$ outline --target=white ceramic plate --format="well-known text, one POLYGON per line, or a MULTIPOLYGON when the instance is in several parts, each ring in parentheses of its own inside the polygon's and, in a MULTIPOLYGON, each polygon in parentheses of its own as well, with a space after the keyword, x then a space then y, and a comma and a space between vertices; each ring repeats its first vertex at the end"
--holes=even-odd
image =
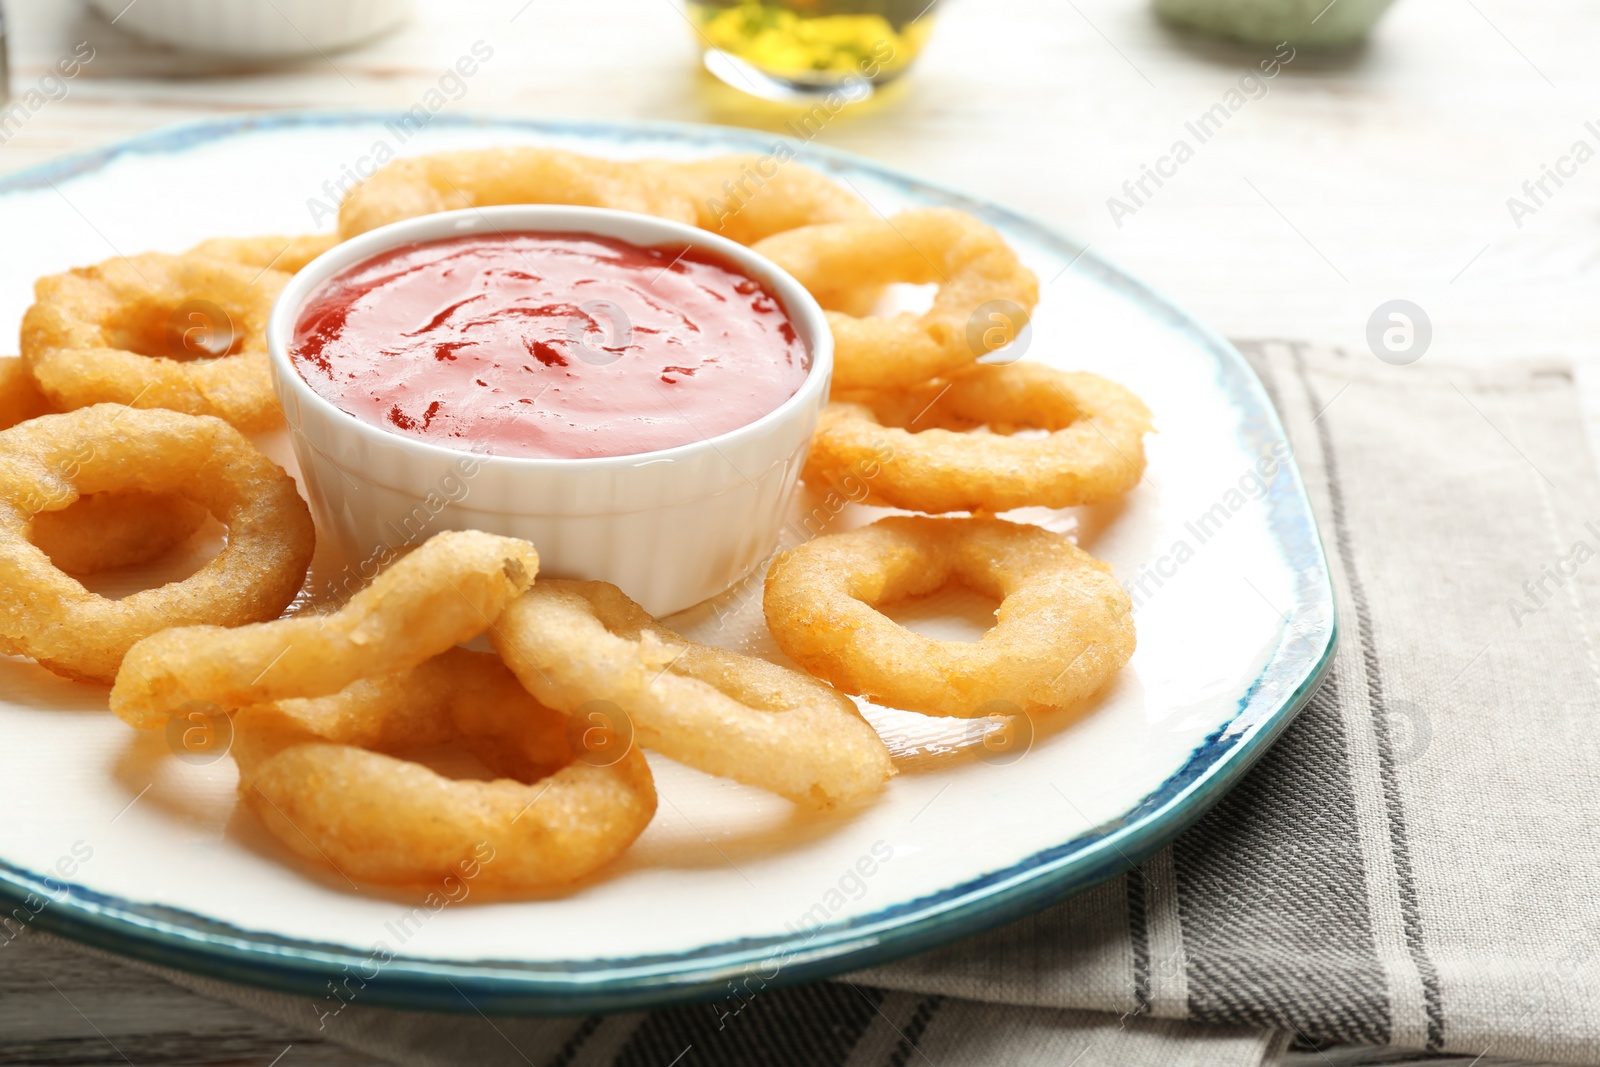
MULTIPOLYGON (((1336 627, 1325 561, 1298 473, 1289 459, 1264 486, 1252 477, 1263 455, 1287 455, 1281 428, 1254 376, 1228 343, 1068 239, 994 205, 978 203, 839 153, 791 143, 799 158, 848 182, 883 213, 916 204, 953 204, 997 226, 1042 280, 1026 358, 1104 373, 1140 392, 1156 414, 1147 479, 1119 506, 1013 514, 1072 535, 1134 587, 1139 646, 1133 660, 1085 718, 1068 728, 1039 722, 1030 746, 995 756, 980 746, 971 727, 866 707, 896 753, 902 770, 877 803, 850 812, 809 816, 776 797, 651 757, 662 801, 656 821, 622 861, 579 891, 546 900, 491 900, 465 886, 454 900, 363 888, 295 859, 235 804, 232 761, 194 764, 173 757, 162 735, 138 735, 107 713, 104 690, 62 682, 27 661, 0 659, 0 888, 25 921, 146 960, 318 996, 346 967, 367 976, 365 1001, 446 1009, 569 1012, 620 1008, 721 993, 728 978, 758 970, 766 981, 793 982, 908 954, 1035 910, 1113 874, 1163 844, 1216 800, 1294 715, 1325 667, 1336 627)), ((178 251, 207 236, 330 230, 336 189, 382 149, 405 154, 469 146, 536 142, 624 158, 773 150, 773 136, 707 127, 614 126, 436 118, 403 144, 385 115, 315 114, 253 118, 167 130, 0 180, 0 323, 16 328, 38 275, 141 250, 178 251)), ((672 620, 691 637, 777 657, 762 626, 758 580, 672 620)), ((901 619, 931 634, 971 636, 988 607, 954 596, 907 610, 901 619)), ((851 505, 834 519, 836 529, 871 521, 874 513, 851 505)), ((263 445, 288 464, 286 441, 272 437, 263 445)))

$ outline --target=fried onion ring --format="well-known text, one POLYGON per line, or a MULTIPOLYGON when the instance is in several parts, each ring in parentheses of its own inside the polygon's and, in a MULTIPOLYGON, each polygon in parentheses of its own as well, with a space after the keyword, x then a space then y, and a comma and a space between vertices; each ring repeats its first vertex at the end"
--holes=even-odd
POLYGON ((233 755, 240 768, 240 793, 280 842, 309 859, 326 861, 351 878, 384 883, 436 883, 467 868, 475 886, 516 892, 562 885, 590 874, 623 852, 649 824, 658 802, 649 768, 637 748, 607 766, 593 765, 570 747, 565 716, 539 704, 495 656, 455 648, 403 672, 360 680, 331 696, 247 708, 235 714, 233 755), (499 778, 490 781, 452 779, 394 754, 460 740, 499 778))
POLYGON ((542 203, 594 206, 641 212, 697 226, 746 244, 798 226, 869 219, 873 215, 865 201, 808 167, 773 156, 735 154, 690 161, 617 161, 546 148, 528 146, 441 153, 392 161, 346 197, 340 207, 340 233, 347 238, 396 220, 449 210, 505 204, 542 203))
MULTIPOLYGON (((189 538, 205 520, 206 509, 178 494, 132 491, 88 494, 60 511, 44 511, 34 516, 30 537, 58 568, 69 574, 86 574, 149 562, 189 538)), ((0 430, 54 411, 46 398, 39 392, 23 361, 16 356, 0 358, 0 430)))
MULTIPOLYGON (((975 347, 967 324, 983 305, 1002 300, 1018 308, 1014 320, 1030 312, 1038 300, 1037 280, 995 230, 971 216, 954 209, 932 208, 904 212, 891 218, 826 224, 789 230, 756 243, 754 250, 772 259, 806 286, 826 309, 835 344, 833 385, 838 389, 894 389, 918 384, 965 367, 1003 342, 982 331, 975 347), (905 312, 889 317, 859 317, 840 309, 860 307, 859 292, 896 282, 940 285, 931 307, 924 313, 905 312)), ((1025 321, 1011 321, 1012 331, 1021 331, 1025 321)))
MULTIPOLYGON (((138 565, 158 557, 189 538, 206 519, 206 509, 178 494, 132 491, 88 494, 60 511, 43 511, 34 516, 30 537, 59 569, 69 574, 90 574, 113 568, 138 565)), ((20 357, 0 357, 0 430, 56 410, 38 389, 20 357)))
POLYGON ((189 250, 188 255, 219 259, 259 269, 271 269, 291 274, 296 273, 313 260, 339 243, 339 237, 334 233, 296 236, 265 236, 242 238, 215 238, 205 241, 189 250))
POLYGON ((171 626, 209 624, 210 631, 273 618, 291 601, 303 582, 315 542, 311 517, 291 478, 234 429, 218 419, 112 405, 98 405, 63 414, 41 416, 0 433, 0 651, 29 656, 54 672, 72 678, 110 683, 130 646, 171 626), (128 490, 162 493, 180 492, 203 506, 229 528, 226 548, 187 579, 113 600, 95 595, 57 568, 28 538, 36 514, 64 509, 84 495, 128 490))
POLYGON ((391 161, 345 197, 339 209, 339 230, 344 239, 402 219, 446 211, 494 205, 541 203, 611 208, 653 215, 693 225, 698 217, 696 206, 665 172, 638 164, 591 157, 556 149, 525 146, 446 152, 391 161))
POLYGON ((686 162, 660 162, 643 164, 658 168, 693 202, 697 210, 697 225, 747 246, 777 233, 803 226, 870 219, 874 217, 871 209, 861 198, 808 167, 769 155, 733 154, 686 162))
POLYGON ((1106 566, 1052 531, 991 518, 938 518, 897 515, 851 531, 819 537, 777 558, 766 579, 763 611, 778 645, 807 670, 844 690, 890 706, 936 715, 982 718, 993 701, 1005 700, 1028 712, 1080 705, 1127 662, 1136 646, 1130 599, 1106 566), (878 612, 878 606, 931 593, 952 580, 1000 600, 996 624, 976 642, 940 641, 912 632, 878 612))
POLYGON ((823 807, 877 791, 893 772, 887 749, 848 698, 813 679, 768 662, 688 641, 650 617, 644 610, 609 583, 544 580, 506 609, 489 636, 492 644, 526 688, 547 705, 570 714, 593 699, 613 702, 630 718, 637 743, 702 771, 758 786, 805 805, 823 807))
POLYGON ((0 357, 0 430, 4 429, 55 410, 39 389, 25 363, 18 357, 0 357))
POLYGON ((853 475, 866 490, 851 497, 865 502, 923 512, 977 511, 998 512, 1026 506, 1058 508, 1095 503, 1121 494, 1137 484, 1145 468, 1143 435, 1151 430, 1150 413, 1139 398, 1120 385, 1093 374, 1065 372, 1032 362, 1000 366, 980 365, 948 381, 934 381, 902 392, 865 395, 859 403, 833 401, 821 415, 804 474, 808 484, 841 486, 853 475), (1044 438, 1010 435, 1021 427, 1049 431, 1044 438))
POLYGON ((282 416, 271 387, 265 336, 266 323, 275 298, 290 275, 201 256, 149 253, 41 278, 35 285, 36 302, 25 312, 21 334, 22 355, 41 390, 55 405, 67 410, 105 402, 215 416, 248 433, 280 426, 282 416))
POLYGON ((205 701, 228 709, 280 700, 331 695, 360 678, 403 671, 483 632, 507 604, 533 584, 539 557, 528 542, 475 531, 453 531, 436 535, 391 565, 339 609, 325 614, 305 615, 226 630, 211 625, 170 628, 131 648, 110 696, 111 710, 140 729, 163 726, 174 709, 192 701, 205 701))
POLYGON ((135 566, 154 560, 192 537, 208 516, 204 507, 178 493, 129 490, 87 494, 62 510, 39 512, 33 519, 29 539, 45 552, 55 566, 68 574, 86 575, 121 567, 135 566))

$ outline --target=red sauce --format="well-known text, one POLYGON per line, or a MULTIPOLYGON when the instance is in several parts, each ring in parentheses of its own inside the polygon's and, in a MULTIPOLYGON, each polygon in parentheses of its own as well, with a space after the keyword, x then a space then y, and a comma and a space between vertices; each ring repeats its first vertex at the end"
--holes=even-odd
POLYGON ((384 430, 464 450, 525 457, 588 457, 634 455, 698 441, 747 425, 774 410, 797 391, 809 370, 809 356, 779 299, 729 260, 682 246, 645 248, 596 234, 520 232, 462 237, 403 246, 357 265, 330 279, 310 296, 298 319, 290 356, 312 389, 341 409, 384 430))

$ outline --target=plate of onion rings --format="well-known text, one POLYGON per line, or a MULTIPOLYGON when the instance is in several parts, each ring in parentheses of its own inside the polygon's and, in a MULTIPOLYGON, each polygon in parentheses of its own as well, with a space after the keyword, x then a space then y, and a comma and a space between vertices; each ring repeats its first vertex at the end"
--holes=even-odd
MULTIPOLYGON (((345 1004, 566 1015, 739 995, 899 959, 1039 910, 1116 874, 1168 842, 1220 798, 1293 718, 1325 671, 1337 630, 1328 569, 1305 490, 1270 401, 1238 351, 1166 299, 1041 223, 856 157, 747 130, 437 117, 417 130, 384 113, 285 113, 167 129, 1 179, 0 320, 17 327, 21 349, 0 357, 0 652, 0 891, 7 939, 29 925, 151 962, 345 1004), (342 490, 308 474, 274 333, 275 303, 344 249, 427 214, 542 201, 654 216, 746 246, 809 291, 830 336, 832 384, 772 517, 777 534, 714 580, 711 598, 648 612, 645 593, 563 562, 570 546, 450 520, 421 525, 361 567, 329 555, 342 490)), ((423 432, 397 404, 389 436, 423 432)))

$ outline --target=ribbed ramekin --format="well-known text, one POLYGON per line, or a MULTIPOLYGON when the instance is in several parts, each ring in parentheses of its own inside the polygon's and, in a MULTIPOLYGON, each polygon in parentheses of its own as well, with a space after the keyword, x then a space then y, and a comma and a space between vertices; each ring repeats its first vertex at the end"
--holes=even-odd
POLYGON ((832 339, 823 312, 805 288, 777 266, 747 248, 702 230, 648 216, 593 208, 539 205, 491 207, 423 216, 376 229, 342 243, 301 270, 281 292, 269 321, 268 342, 275 389, 284 411, 322 541, 343 565, 366 578, 386 552, 448 529, 476 529, 529 539, 539 551, 543 575, 614 582, 656 616, 675 612, 715 595, 748 573, 774 546, 828 390, 832 366, 832 339), (810 370, 796 393, 770 413, 741 428, 678 447, 636 455, 595 458, 529 458, 468 453, 391 433, 346 413, 315 392, 294 368, 289 352, 296 320, 308 296, 332 276, 370 257, 404 244, 472 234, 515 231, 593 232, 644 246, 684 244, 722 255, 764 284, 781 300, 810 356, 810 370))

